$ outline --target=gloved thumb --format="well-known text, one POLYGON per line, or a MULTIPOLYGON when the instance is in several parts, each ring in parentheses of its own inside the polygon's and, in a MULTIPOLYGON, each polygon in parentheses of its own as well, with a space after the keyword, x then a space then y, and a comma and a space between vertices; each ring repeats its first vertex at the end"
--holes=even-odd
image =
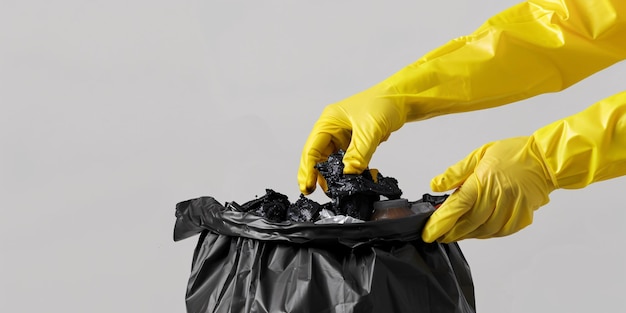
POLYGON ((451 166, 443 173, 433 178, 430 184, 431 189, 436 192, 443 192, 457 188, 463 184, 470 176, 487 150, 493 143, 489 143, 473 151, 462 160, 451 166))

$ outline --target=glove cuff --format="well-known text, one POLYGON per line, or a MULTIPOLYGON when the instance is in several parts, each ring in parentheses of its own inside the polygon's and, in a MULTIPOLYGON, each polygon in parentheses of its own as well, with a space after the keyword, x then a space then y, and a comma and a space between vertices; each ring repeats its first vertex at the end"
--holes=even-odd
POLYGON ((528 152, 539 162, 542 168, 546 182, 552 186, 552 190, 560 188, 557 177, 555 173, 549 166, 544 152, 541 148, 537 143, 534 135, 530 136, 527 144, 528 148, 528 152))

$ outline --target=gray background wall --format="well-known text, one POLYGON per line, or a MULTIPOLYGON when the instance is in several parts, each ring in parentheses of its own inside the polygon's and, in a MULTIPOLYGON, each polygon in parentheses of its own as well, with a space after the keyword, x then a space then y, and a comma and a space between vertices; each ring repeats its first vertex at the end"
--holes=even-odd
MULTIPOLYGON (((324 106, 369 87, 447 41, 471 32, 490 16, 517 2, 509 0, 367 1, 117 1, 1 1, 0 18, 0 197, 2 201, 0 224, 0 312, 184 312, 184 294, 196 238, 172 242, 175 203, 208 194, 222 201, 247 201, 271 188, 297 199, 296 173, 303 143, 324 106)), ((489 240, 467 240, 460 243, 473 271, 479 312, 625 312, 623 293, 626 288, 623 192, 626 181, 621 177, 580 190, 553 192, 551 202, 535 214, 535 223, 515 236, 489 240)), ((380 147, 371 164, 387 176, 397 177, 406 197, 416 199, 429 190, 430 179, 480 145, 492 140, 527 134, 552 121, 580 111, 589 104, 625 89, 626 64, 620 63, 564 91, 485 111, 445 116, 405 126, 380 147)), ((312 199, 326 202, 326 197, 317 190, 312 199)))

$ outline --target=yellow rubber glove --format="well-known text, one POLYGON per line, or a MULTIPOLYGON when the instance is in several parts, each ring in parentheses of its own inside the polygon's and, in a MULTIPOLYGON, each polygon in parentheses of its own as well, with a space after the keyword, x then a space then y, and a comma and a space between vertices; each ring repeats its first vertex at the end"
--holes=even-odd
POLYGON ((350 98, 328 106, 315 124, 303 149, 298 175, 298 181, 301 192, 308 194, 315 190, 318 173, 312 166, 325 160, 328 155, 340 149, 345 149, 345 173, 360 173, 366 168, 378 145, 406 122, 416 121, 444 114, 463 112, 499 106, 547 92, 559 91, 598 71, 626 58, 626 0, 535 0, 521 3, 494 16, 469 36, 460 37, 434 50, 375 86, 350 98))
POLYGON ((459 187, 433 214, 428 221, 423 232, 424 241, 431 242, 437 239, 442 242, 452 242, 467 238, 485 238, 509 235, 530 224, 535 210, 549 201, 548 195, 556 188, 552 183, 536 145, 532 137, 517 137, 487 144, 469 154, 465 159, 447 169, 446 172, 434 178, 431 182, 432 191, 443 192, 459 187))
POLYGON ((532 222, 534 211, 549 201, 548 194, 556 188, 581 188, 591 183, 616 177, 626 175, 626 91, 596 103, 579 113, 541 128, 529 137, 512 138, 488 144, 478 149, 431 181, 431 189, 441 192, 457 188, 433 214, 427 222, 422 234, 423 241, 451 242, 469 238, 484 238, 504 236, 517 232, 532 222))
POLYGON ((301 191, 307 195, 315 189, 316 179, 325 190, 325 182, 313 167, 318 163, 326 160, 330 154, 340 149, 346 151, 343 160, 345 174, 360 174, 365 170, 375 149, 379 144, 387 139, 392 132, 398 129, 405 123, 407 112, 404 106, 393 98, 384 95, 390 93, 389 88, 381 84, 342 101, 326 107, 322 115, 316 123, 304 147, 298 179, 301 191))

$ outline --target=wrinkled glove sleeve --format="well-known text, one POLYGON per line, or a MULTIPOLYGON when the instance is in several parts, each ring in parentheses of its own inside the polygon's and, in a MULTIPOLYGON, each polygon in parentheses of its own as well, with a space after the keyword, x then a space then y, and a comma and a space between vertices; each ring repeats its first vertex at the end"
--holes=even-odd
POLYGON ((626 175, 626 90, 594 104, 581 112, 543 127, 535 132, 533 136, 550 174, 554 185, 559 188, 573 189, 585 187, 591 183, 626 175))
POLYGON ((443 114, 470 111, 498 106, 531 97, 540 94, 562 90, 590 75, 626 58, 626 0, 563 0, 559 1, 528 1, 512 7, 494 16, 469 36, 457 38, 427 54, 417 61, 388 78, 385 83, 396 88, 396 100, 407 104, 407 121, 419 120, 443 114))

